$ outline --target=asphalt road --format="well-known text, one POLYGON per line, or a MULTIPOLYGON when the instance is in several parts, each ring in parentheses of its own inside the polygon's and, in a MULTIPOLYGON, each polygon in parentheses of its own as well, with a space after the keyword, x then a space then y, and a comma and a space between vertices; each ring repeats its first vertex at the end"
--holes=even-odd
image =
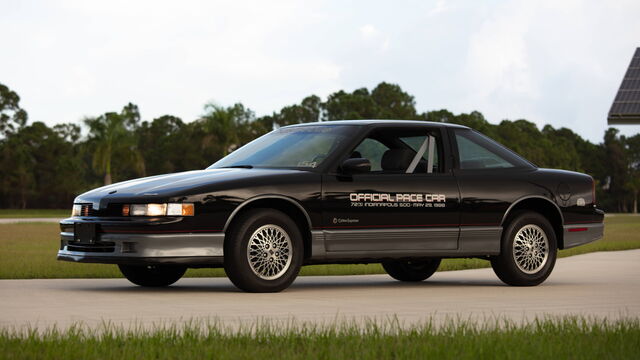
POLYGON ((151 327, 160 324, 180 323, 194 319, 216 321, 231 327, 261 320, 290 322, 298 321, 328 324, 337 321, 385 321, 395 318, 402 324, 407 326, 431 319, 437 324, 448 318, 469 319, 479 321, 493 321, 497 318, 518 322, 539 317, 566 315, 584 315, 594 318, 640 318, 640 250, 601 252, 560 259, 551 277, 542 286, 525 288, 503 286, 490 269, 482 269, 436 273, 432 278, 422 283, 412 284, 398 282, 385 275, 314 277, 301 277, 285 292, 274 294, 247 294, 239 291, 225 278, 195 278, 183 279, 166 289, 146 289, 134 286, 124 279, 0 280, 0 327, 45 328, 56 324, 60 329, 79 322, 86 326, 99 327, 106 321, 115 325, 151 327))

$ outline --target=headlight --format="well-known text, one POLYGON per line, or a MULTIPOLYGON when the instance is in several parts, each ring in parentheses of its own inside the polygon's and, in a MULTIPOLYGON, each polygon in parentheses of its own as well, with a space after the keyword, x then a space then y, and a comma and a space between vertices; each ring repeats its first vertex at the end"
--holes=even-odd
POLYGON ((71 215, 73 217, 82 215, 81 214, 82 205, 78 204, 74 204, 72 208, 72 212, 71 215))
POLYGON ((122 208, 122 215, 125 216, 194 216, 194 204, 190 203, 164 203, 160 204, 125 204, 122 208))

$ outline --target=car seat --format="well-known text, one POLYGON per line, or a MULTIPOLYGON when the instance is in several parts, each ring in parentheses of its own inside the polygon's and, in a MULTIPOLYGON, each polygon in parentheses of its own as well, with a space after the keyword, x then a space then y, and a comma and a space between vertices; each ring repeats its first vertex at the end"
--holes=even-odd
POLYGON ((385 172, 402 173, 406 171, 414 157, 416 153, 411 150, 407 149, 389 149, 383 154, 381 162, 381 166, 383 171, 385 172))

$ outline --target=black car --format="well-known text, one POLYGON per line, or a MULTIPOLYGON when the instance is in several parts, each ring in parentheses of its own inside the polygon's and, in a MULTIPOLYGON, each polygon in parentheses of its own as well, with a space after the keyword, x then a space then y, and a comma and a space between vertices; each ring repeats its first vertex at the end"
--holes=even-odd
POLYGON ((525 286, 540 284, 551 274, 558 250, 580 245, 602 238, 604 213, 595 204, 594 180, 586 174, 559 170, 542 169, 476 131, 463 126, 417 121, 358 120, 302 124, 277 129, 238 149, 206 169, 136 179, 98 188, 76 197, 71 217, 61 222, 61 243, 58 260, 117 264, 126 278, 140 286, 168 286, 182 277, 187 268, 223 267, 234 285, 248 292, 272 292, 286 289, 296 277, 302 265, 337 263, 381 263, 390 276, 401 281, 421 281, 434 274, 442 258, 476 257, 490 260, 496 275, 507 284, 525 286))

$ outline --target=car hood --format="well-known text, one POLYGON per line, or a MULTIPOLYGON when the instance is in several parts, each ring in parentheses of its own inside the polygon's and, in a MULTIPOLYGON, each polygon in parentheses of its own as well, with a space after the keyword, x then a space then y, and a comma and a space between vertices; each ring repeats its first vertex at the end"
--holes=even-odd
POLYGON ((147 200, 168 198, 178 196, 182 196, 218 190, 222 188, 229 188, 229 186, 242 180, 275 176, 284 176, 301 172, 297 170, 277 169, 242 169, 228 168, 226 169, 212 169, 191 171, 161 175, 130 180, 105 186, 89 191, 78 196, 74 202, 78 203, 89 202, 98 203, 108 199, 112 201, 119 199, 129 199, 141 197, 147 200))

